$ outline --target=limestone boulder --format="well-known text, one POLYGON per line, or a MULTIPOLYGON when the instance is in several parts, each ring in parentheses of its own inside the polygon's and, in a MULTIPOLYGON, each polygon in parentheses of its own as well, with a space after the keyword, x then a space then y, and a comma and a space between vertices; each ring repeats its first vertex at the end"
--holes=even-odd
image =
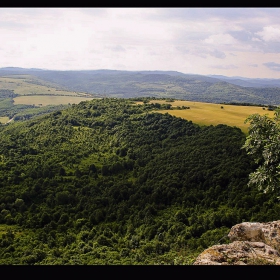
POLYGON ((239 241, 235 241, 229 244, 215 245, 209 248, 204 251, 199 255, 193 265, 270 265, 280 265, 280 256, 278 251, 262 242, 239 241))
POLYGON ((199 255, 193 265, 269 265, 267 264, 275 265, 280 265, 280 221, 273 221, 265 223, 251 222, 243 222, 232 227, 228 235, 228 239, 232 242, 228 244, 215 245, 205 250, 199 255))
POLYGON ((280 221, 271 221, 273 222, 262 223, 254 222, 256 223, 250 222, 244 222, 236 225, 232 227, 228 235, 229 239, 232 241, 238 240, 241 241, 252 241, 263 242, 271 246, 277 250, 280 250, 280 221))

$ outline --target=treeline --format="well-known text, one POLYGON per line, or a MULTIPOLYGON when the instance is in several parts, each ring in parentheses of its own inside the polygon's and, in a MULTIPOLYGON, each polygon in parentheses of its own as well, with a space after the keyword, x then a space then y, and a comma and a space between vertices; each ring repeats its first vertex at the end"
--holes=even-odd
POLYGON ((17 96, 17 94, 15 94, 13 90, 4 89, 0 89, 0 100, 8 98, 13 98, 17 96))
POLYGON ((201 127, 189 121, 166 114, 151 113, 151 104, 136 105, 133 100, 104 98, 80 103, 71 107, 29 120, 9 124, 0 128, 0 229, 5 232, 0 239, 0 264, 191 264, 199 252, 217 242, 227 234, 231 226, 242 221, 254 221, 263 222, 278 219, 279 208, 276 195, 268 193, 264 194, 247 186, 249 173, 257 166, 241 147, 246 138, 239 128, 222 125, 201 127))
POLYGON ((278 106, 270 105, 257 104, 244 102, 227 102, 225 103, 224 101, 223 105, 224 104, 239 106, 252 106, 263 107, 263 109, 266 109, 271 111, 275 110, 278 106))
POLYGON ((27 120, 41 115, 50 113, 51 112, 65 109, 70 106, 72 106, 70 104, 66 105, 67 104, 63 104, 59 105, 47 105, 42 107, 36 106, 28 107, 21 110, 14 115, 14 120, 16 121, 23 120, 27 120))

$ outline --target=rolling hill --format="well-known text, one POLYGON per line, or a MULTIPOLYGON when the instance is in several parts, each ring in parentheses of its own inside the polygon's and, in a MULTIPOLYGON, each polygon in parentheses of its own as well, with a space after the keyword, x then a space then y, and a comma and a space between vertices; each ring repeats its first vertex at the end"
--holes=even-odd
POLYGON ((84 101, 33 119, 11 123, 0 127, 0 264, 37 265, 114 265, 192 264, 196 255, 225 237, 232 226, 243 221, 264 222, 276 219, 279 215, 278 193, 263 193, 254 187, 247 188, 248 176, 256 167, 252 158, 241 148, 246 138, 239 128, 223 125, 199 126, 190 121, 167 114, 155 112, 156 104, 148 103, 139 104, 135 101, 121 98, 105 98, 84 101))
POLYGON ((39 79, 51 84, 60 89, 75 92, 81 92, 91 94, 96 96, 117 97, 127 98, 136 97, 144 97, 173 98, 185 100, 206 102, 211 103, 231 103, 229 102, 260 104, 277 106, 280 102, 280 89, 278 80, 254 79, 247 79, 243 78, 238 80, 221 76, 215 77, 180 73, 175 71, 130 71, 108 70, 61 71, 37 69, 30 69, 9 67, 7 68, 0 68, 0 77, 5 77, 13 75, 30 75, 33 79, 39 79))

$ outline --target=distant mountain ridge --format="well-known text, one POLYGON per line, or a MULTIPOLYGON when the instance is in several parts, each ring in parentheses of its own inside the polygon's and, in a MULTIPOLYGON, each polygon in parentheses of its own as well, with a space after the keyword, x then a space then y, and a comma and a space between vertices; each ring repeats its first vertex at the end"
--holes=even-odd
POLYGON ((276 79, 260 78, 255 78, 235 77, 228 77, 220 75, 210 75, 210 77, 216 78, 233 84, 245 87, 280 87, 280 79, 276 79))
POLYGON ((33 68, 6 67, 0 69, 0 76, 17 75, 30 75, 51 82, 64 89, 102 95, 106 97, 120 97, 124 98, 141 97, 172 98, 185 100, 215 103, 247 103, 269 105, 276 105, 280 104, 280 79, 254 79, 239 77, 228 77, 220 75, 208 75, 186 74, 175 71, 162 71, 158 70, 152 71, 130 71, 105 69, 93 70, 70 70, 66 71, 41 69, 33 68))

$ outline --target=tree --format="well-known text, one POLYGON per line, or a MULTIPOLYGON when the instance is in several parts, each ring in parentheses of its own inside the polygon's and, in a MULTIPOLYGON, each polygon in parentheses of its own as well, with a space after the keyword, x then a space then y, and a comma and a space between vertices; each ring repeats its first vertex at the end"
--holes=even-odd
POLYGON ((276 108, 273 119, 266 114, 262 116, 258 114, 250 115, 245 121, 245 123, 249 122, 249 134, 246 139, 245 143, 242 148, 246 150, 248 154, 253 156, 256 163, 259 165, 257 169, 249 175, 249 181, 248 185, 256 185, 259 189, 264 191, 264 192, 280 190, 279 180, 280 162, 280 108, 276 108))

